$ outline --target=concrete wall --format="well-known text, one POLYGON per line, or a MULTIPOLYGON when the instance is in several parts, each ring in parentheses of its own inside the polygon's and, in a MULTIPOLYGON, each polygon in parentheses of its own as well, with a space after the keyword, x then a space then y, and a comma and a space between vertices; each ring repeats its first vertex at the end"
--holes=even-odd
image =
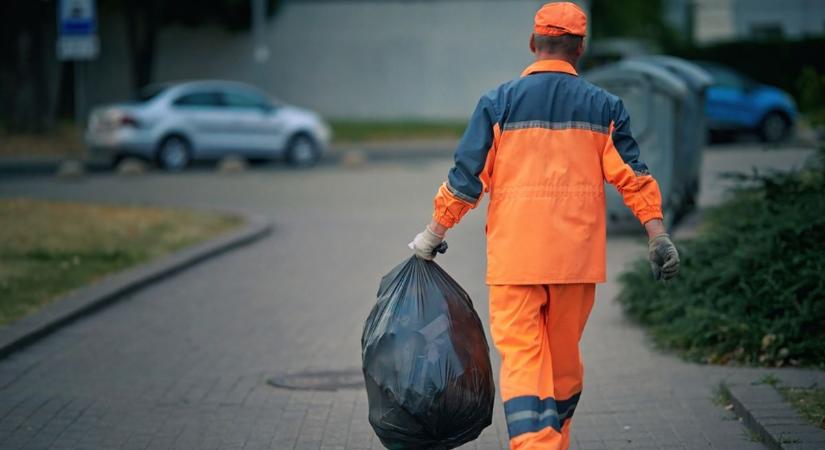
POLYGON ((737 0, 733 14, 737 37, 753 36, 755 27, 766 26, 777 27, 782 30, 784 36, 790 38, 800 38, 809 35, 825 35, 825 0, 737 0))
MULTIPOLYGON (((465 119, 469 116, 479 97, 487 90, 517 76, 531 60, 528 43, 534 13, 543 2, 539 0, 452 0, 430 1, 419 0, 288 1, 269 23, 265 39, 271 56, 265 64, 254 63, 251 32, 228 32, 216 26, 195 28, 174 27, 163 30, 159 37, 154 81, 205 78, 230 79, 254 83, 287 102, 313 109, 330 118, 363 119, 465 119)), ((130 96, 131 73, 128 62, 124 21, 120 15, 102 16, 100 25, 101 53, 99 60, 86 64, 88 101, 90 105, 125 100, 130 96)))
POLYGON ((778 28, 786 38, 796 39, 812 35, 825 35, 825 0, 694 0, 694 35, 698 43, 707 43, 759 37, 757 30, 762 27, 778 28))
POLYGON ((269 61, 261 65, 254 62, 250 33, 228 33, 217 28, 201 29, 171 28, 160 36, 155 78, 160 81, 193 78, 233 79, 255 83, 285 101, 316 110, 329 117, 360 119, 402 119, 410 118, 447 119, 468 117, 481 94, 500 83, 518 76, 531 59, 528 42, 533 16, 543 2, 535 0, 490 1, 458 0, 440 1, 321 1, 287 2, 268 26, 265 39, 270 51, 269 61))
POLYGON ((734 17, 733 16, 734 0, 697 0, 694 4, 694 38, 697 43, 702 44, 735 39, 734 17))

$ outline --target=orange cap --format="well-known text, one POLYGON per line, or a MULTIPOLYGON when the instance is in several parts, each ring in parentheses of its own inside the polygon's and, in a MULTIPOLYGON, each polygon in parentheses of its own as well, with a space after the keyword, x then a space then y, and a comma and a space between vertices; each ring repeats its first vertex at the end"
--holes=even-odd
POLYGON ((555 2, 546 4, 535 14, 535 21, 534 32, 539 35, 556 36, 567 34, 581 36, 585 36, 587 20, 585 13, 579 6, 571 2, 555 2))

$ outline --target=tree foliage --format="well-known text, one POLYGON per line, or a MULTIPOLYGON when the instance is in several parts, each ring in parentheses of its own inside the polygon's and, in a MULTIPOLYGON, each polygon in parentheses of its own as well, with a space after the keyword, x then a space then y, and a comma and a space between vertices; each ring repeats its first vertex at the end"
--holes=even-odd
POLYGON ((9 0, 0 2, 0 129, 17 130, 29 132, 47 131, 54 123, 54 115, 56 75, 59 68, 55 59, 56 19, 56 5, 54 1, 9 0))
MULTIPOLYGON (((196 26, 208 23, 219 25, 233 31, 250 29, 251 5, 251 0, 177 0, 175 1, 162 1, 157 7, 158 14, 163 24, 181 24, 187 26, 196 26)), ((281 4, 276 0, 265 0, 267 15, 272 16, 281 4)))
POLYGON ((591 5, 591 35, 595 39, 618 37, 643 39, 657 44, 663 48, 669 48, 676 40, 675 33, 669 28, 664 19, 662 0, 592 0, 591 5))
MULTIPOLYGON (((25 132, 43 132, 52 128, 56 120, 61 68, 55 53, 57 0, 2 0, 0 4, 0 131, 25 132)), ((234 31, 248 30, 251 22, 251 0, 97 0, 99 21, 120 14, 125 19, 132 84, 137 89, 151 82, 156 50, 156 37, 163 27, 174 24, 193 26, 212 24, 234 31)), ((279 0, 265 0, 267 14, 271 16, 276 13, 280 5, 279 0)))

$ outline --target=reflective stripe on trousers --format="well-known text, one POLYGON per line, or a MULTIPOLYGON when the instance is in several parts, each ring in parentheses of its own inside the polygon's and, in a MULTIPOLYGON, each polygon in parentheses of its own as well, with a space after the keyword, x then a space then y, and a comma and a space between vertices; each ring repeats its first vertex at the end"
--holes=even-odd
POLYGON ((500 386, 512 449, 568 449, 570 423, 582 390, 583 368, 579 351, 579 340, 594 302, 595 284, 560 284, 556 285, 490 285, 490 319, 493 340, 502 357, 500 386))
POLYGON ((572 416, 581 393, 578 393, 566 400, 557 400, 551 397, 544 399, 540 399, 536 396, 523 396, 510 399, 504 404, 506 420, 510 437, 530 432, 537 432, 544 428, 551 427, 560 433, 563 426, 572 416))

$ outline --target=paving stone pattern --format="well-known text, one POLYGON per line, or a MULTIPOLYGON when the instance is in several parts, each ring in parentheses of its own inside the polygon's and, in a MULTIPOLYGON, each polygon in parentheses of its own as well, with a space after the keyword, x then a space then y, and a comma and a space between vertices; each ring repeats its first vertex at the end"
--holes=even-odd
MULTIPOLYGON (((368 424, 365 391, 316 392, 275 389, 265 382, 272 374, 356 368, 360 365, 360 328, 374 300, 379 278, 409 254, 404 245, 427 221, 431 197, 449 165, 448 159, 373 164, 351 171, 328 166, 310 171, 270 170, 231 175, 196 172, 178 175, 153 174, 131 179, 97 175, 79 183, 47 179, 20 179, 0 183, 0 195, 233 208, 266 215, 275 221, 274 235, 256 244, 206 262, 141 291, 0 361, 0 449, 382 449, 368 424)), ((652 350, 642 332, 624 319, 615 301, 616 284, 612 281, 598 288, 596 305, 582 343, 586 360, 586 388, 573 425, 575 449, 712 448, 719 449, 762 448, 728 412, 711 402, 712 390, 728 372, 689 364, 652 350)), ((451 250, 438 261, 468 290, 485 322, 487 315, 484 275, 483 212, 474 212, 449 237, 451 250)), ((641 238, 618 237, 610 240, 609 271, 611 278, 645 247, 641 238)), ((506 430, 498 404, 494 424, 466 448, 493 449, 506 448, 506 430)))

